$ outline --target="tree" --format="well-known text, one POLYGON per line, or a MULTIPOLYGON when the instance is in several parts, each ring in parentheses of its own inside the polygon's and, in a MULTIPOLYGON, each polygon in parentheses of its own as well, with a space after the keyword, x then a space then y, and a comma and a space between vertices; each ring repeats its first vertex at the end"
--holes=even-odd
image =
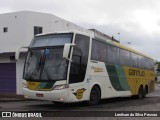
POLYGON ((156 62, 155 64, 156 68, 155 66, 155 71, 157 75, 160 75, 160 62, 156 62))

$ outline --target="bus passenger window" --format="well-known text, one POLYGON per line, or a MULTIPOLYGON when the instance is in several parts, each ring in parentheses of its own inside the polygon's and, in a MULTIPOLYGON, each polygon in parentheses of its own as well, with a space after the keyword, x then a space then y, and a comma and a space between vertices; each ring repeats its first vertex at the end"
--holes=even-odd
POLYGON ((107 61, 108 63, 113 64, 119 64, 119 48, 109 45, 107 45, 107 59, 108 57, 107 61))
POLYGON ((120 50, 120 64, 123 65, 128 65, 129 66, 130 65, 129 56, 129 51, 128 51, 121 49, 120 50))
POLYGON ((106 51, 107 47, 106 49, 106 44, 102 42, 98 41, 94 39, 93 38, 92 45, 92 50, 91 55, 91 59, 103 62, 106 62, 106 53, 107 49, 106 51))
POLYGON ((137 54, 130 52, 130 65, 133 67, 139 67, 139 56, 137 54))

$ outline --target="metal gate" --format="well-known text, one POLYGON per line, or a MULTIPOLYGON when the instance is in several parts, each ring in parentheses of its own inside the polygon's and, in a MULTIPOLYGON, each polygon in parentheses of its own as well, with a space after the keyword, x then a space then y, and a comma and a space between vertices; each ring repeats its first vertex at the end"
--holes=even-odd
POLYGON ((0 63, 0 93, 16 93, 16 63, 0 63))

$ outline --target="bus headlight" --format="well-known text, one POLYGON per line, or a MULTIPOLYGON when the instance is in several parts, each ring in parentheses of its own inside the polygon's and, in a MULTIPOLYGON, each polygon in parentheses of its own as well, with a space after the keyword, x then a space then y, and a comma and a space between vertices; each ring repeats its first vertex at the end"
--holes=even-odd
POLYGON ((28 88, 28 84, 26 83, 22 83, 23 88, 28 88))
POLYGON ((61 85, 55 85, 53 88, 53 90, 59 90, 67 88, 69 88, 69 84, 65 84, 61 85))

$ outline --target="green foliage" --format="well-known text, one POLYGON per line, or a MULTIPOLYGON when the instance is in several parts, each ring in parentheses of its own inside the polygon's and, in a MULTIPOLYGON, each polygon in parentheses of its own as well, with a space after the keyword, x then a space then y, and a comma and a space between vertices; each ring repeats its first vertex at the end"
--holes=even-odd
POLYGON ((160 64, 160 62, 156 62, 155 64, 160 64))
POLYGON ((160 74, 160 62, 156 62, 155 65, 158 67, 155 69, 156 75, 157 76, 159 76, 160 74))
POLYGON ((156 81, 157 84, 160 84, 160 81, 156 81))

